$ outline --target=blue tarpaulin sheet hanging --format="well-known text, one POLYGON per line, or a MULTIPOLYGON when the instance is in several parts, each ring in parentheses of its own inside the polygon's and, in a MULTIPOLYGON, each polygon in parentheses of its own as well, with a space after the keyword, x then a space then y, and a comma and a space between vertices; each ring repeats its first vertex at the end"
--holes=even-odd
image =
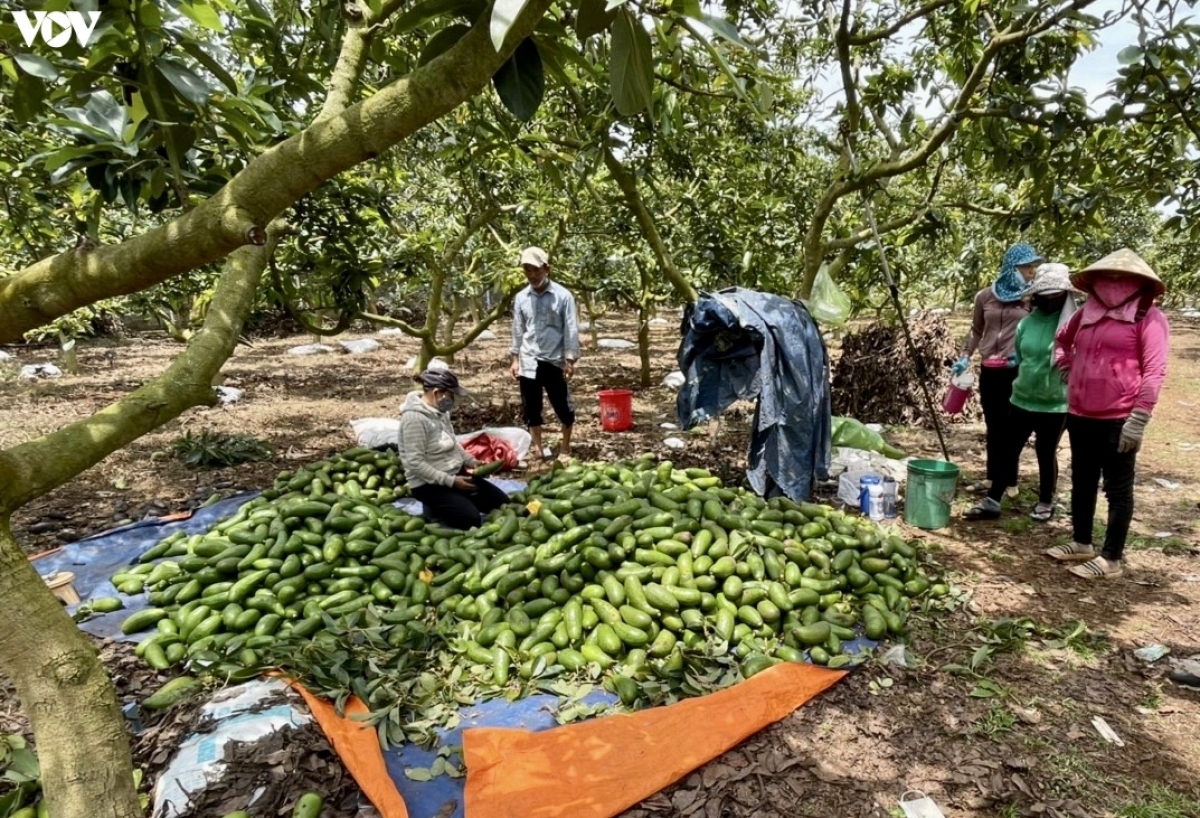
POLYGON ((716 417, 738 399, 756 401, 749 453, 747 475, 753 489, 764 498, 784 494, 796 502, 810 497, 814 480, 828 478, 832 429, 828 356, 816 323, 803 304, 774 295, 741 288, 732 288, 715 293, 704 293, 684 316, 678 362, 686 380, 677 397, 678 424, 685 430, 716 417))

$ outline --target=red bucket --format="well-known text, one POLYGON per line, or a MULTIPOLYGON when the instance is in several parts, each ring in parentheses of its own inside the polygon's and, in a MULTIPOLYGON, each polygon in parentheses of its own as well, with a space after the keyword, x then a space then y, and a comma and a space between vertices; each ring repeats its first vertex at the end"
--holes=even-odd
POLYGON ((632 392, 628 390, 605 390, 598 393, 600 416, 603 430, 609 432, 619 432, 629 430, 632 426, 632 392))

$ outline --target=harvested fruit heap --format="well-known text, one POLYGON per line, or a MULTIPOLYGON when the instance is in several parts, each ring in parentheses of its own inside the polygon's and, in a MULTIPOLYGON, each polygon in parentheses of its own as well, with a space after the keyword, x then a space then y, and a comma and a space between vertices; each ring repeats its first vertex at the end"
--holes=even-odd
POLYGON ((191 659, 192 668, 240 679, 274 666, 284 668, 316 691, 342 702, 352 692, 375 710, 383 741, 422 740, 460 704, 482 697, 567 689, 562 682, 603 680, 628 705, 657 703, 718 689, 785 659, 841 667, 857 659, 842 652, 843 642, 861 634, 875 640, 902 632, 914 601, 946 595, 947 586, 930 582, 912 545, 866 521, 817 505, 761 497, 726 487, 703 469, 680 470, 650 457, 614 464, 557 466, 470 532, 454 531, 362 497, 367 489, 388 497, 391 486, 373 486, 356 464, 378 468, 389 456, 356 448, 320 466, 281 476, 275 486, 203 535, 174 535, 144 554, 142 564, 114 578, 124 589, 144 584, 154 607, 129 616, 125 633, 156 629, 137 646, 139 655, 159 669, 191 659))

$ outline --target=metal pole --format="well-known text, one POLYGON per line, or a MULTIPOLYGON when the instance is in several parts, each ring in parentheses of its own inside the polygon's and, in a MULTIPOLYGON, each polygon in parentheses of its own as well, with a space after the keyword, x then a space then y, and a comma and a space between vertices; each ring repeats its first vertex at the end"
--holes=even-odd
MULTIPOLYGON (((893 278, 875 218, 870 194, 864 190, 863 197, 865 213, 880 255, 881 264, 893 303, 897 313, 906 343, 925 401, 930 416, 933 420, 938 440, 945 460, 950 460, 939 416, 930 393, 922 359, 918 357, 899 296, 898 286, 893 278)), ((847 135, 844 141, 847 153, 853 171, 857 176, 860 171, 856 156, 847 135)))

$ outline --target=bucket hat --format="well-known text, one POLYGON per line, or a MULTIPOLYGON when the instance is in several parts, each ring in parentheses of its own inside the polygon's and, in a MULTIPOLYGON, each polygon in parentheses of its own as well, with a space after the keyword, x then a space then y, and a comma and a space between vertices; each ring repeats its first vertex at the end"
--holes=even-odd
POLYGON ((1069 269, 1067 265, 1059 263, 1045 263, 1040 266, 1026 293, 1030 296, 1048 293, 1071 292, 1080 292, 1072 283, 1069 269))
POLYGON ((470 393, 461 386, 456 375, 448 370, 440 369, 428 369, 413 378, 427 389, 441 389, 452 393, 460 397, 467 397, 470 393))
POLYGON ((1155 299, 1166 291, 1165 285, 1146 261, 1129 248, 1122 248, 1097 261, 1072 276, 1072 282, 1082 291, 1091 294, 1096 274, 1103 272, 1116 272, 1143 279, 1153 285, 1155 299))

